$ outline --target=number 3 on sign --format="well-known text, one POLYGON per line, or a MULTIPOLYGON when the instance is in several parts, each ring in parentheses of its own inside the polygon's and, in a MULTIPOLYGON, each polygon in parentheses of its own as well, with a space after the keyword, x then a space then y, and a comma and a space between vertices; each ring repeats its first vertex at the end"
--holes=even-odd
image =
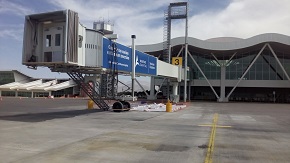
POLYGON ((182 65, 182 57, 172 57, 172 64, 175 65, 182 65))

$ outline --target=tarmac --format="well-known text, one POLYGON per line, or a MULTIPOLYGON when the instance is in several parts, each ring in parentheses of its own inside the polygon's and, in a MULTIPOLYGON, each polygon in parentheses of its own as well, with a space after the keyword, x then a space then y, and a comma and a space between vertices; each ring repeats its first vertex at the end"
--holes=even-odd
POLYGON ((3 97, 0 103, 0 162, 27 163, 36 163, 79 162, 90 163, 94 162, 111 163, 146 163, 150 162, 159 163, 204 163, 208 162, 221 163, 265 163, 269 162, 282 163, 290 162, 290 104, 256 103, 227 103, 205 102, 193 102, 187 103, 187 107, 176 112, 150 112, 130 111, 118 113, 95 109, 91 110, 86 109, 87 100, 81 99, 6 98, 3 97))

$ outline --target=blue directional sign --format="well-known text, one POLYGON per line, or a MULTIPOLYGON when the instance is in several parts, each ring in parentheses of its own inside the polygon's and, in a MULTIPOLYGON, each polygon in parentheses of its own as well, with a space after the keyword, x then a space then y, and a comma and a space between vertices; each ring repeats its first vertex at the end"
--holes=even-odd
MULTIPOLYGON (((113 69, 115 68, 116 70, 121 71, 132 72, 132 49, 121 44, 113 42, 109 39, 103 38, 103 66, 104 68, 113 69), (115 51, 116 53, 113 52, 115 51)), ((135 53, 135 62, 136 66, 135 68, 135 72, 140 74, 155 75, 157 74, 157 58, 136 50, 135 53)))
POLYGON ((152 75, 156 75, 156 69, 157 65, 156 67, 157 60, 156 58, 147 54, 137 51, 136 50, 135 55, 136 63, 135 61, 136 66, 136 70, 135 68, 136 73, 148 74, 152 75))
POLYGON ((130 72, 132 69, 132 52, 131 48, 125 46, 105 38, 103 38, 103 66, 104 68, 113 69, 115 66, 117 70, 130 72), (114 54, 114 50, 116 51, 115 56, 114 54))
POLYGON ((157 58, 152 56, 148 55, 148 67, 149 65, 148 70, 148 74, 155 75, 157 75, 157 58))
POLYGON ((135 72, 138 73, 147 74, 148 72, 148 55, 147 55, 144 53, 137 51, 135 51, 135 63, 136 67, 135 68, 135 72))

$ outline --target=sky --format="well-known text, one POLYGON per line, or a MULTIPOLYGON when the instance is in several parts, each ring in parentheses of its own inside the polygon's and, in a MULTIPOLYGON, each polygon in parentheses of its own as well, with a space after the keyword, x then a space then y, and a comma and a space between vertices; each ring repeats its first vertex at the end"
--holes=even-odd
MULTIPOLYGON (((61 10, 70 9, 79 13, 80 22, 88 28, 93 28, 93 21, 108 20, 114 24, 114 31, 119 35, 118 42, 125 45, 131 45, 131 34, 137 35, 136 45, 158 43, 163 41, 163 27, 164 11, 171 2, 178 2, 175 0, 0 0, 0 70, 8 70, 15 69, 30 76, 40 78, 55 78, 64 77, 64 74, 53 73, 47 68, 39 68, 36 70, 31 70, 21 64, 23 37, 24 19, 25 15, 61 10)), ((188 26, 189 36, 203 40, 218 37, 232 37, 247 38, 264 33, 277 33, 290 35, 290 0, 279 0, 275 1, 271 0, 188 0, 189 4, 189 17, 188 26)), ((174 20, 172 23, 172 38, 184 35, 185 20, 174 20)))

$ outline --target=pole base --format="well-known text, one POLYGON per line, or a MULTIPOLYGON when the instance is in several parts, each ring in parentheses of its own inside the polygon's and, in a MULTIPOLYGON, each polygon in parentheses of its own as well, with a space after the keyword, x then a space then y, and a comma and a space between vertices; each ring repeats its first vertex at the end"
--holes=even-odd
POLYGON ((229 98, 220 98, 216 101, 219 102, 229 102, 228 99, 229 98))

